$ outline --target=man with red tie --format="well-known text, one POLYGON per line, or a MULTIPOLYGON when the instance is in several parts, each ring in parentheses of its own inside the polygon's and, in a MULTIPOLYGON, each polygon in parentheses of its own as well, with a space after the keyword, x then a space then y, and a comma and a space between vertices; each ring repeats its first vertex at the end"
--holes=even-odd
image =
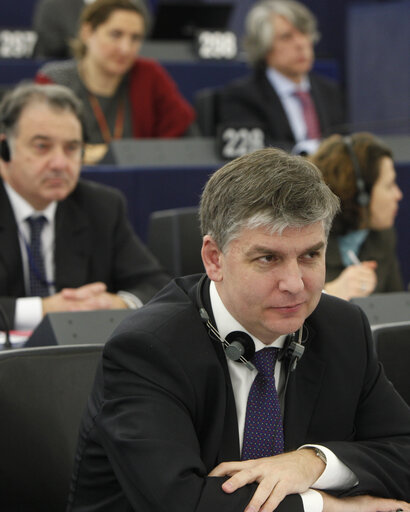
POLYGON ((278 0, 263 0, 252 8, 246 18, 246 48, 249 60, 255 71, 251 76, 234 82, 221 92, 220 115, 220 122, 248 125, 259 125, 264 129, 267 142, 287 149, 297 144, 308 152, 316 148, 315 142, 334 131, 340 131, 344 120, 343 102, 341 92, 336 84, 311 72, 314 62, 314 44, 319 38, 315 17, 305 6, 296 1, 278 0))

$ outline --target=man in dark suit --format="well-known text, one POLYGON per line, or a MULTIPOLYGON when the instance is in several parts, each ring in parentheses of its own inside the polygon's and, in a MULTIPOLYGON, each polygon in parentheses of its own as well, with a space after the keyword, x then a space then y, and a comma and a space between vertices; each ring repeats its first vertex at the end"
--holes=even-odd
POLYGON ((0 110, 4 136, 1 142, 0 219, 0 303, 6 313, 10 326, 19 329, 32 329, 47 312, 136 307, 150 299, 170 279, 133 232, 126 215, 126 206, 123 196, 114 189, 79 179, 83 144, 79 101, 69 89, 61 86, 41 86, 30 84, 20 86, 3 99, 0 110), (32 219, 40 219, 42 224, 39 237, 33 242, 32 219), (42 256, 37 261, 37 249, 42 256))
POLYGON ((221 91, 219 106, 219 119, 223 124, 250 126, 254 125, 261 126, 265 133, 266 143, 276 145, 288 149, 298 143, 301 150, 313 151, 316 147, 315 141, 335 131, 340 131, 344 122, 344 112, 342 96, 338 86, 333 82, 311 72, 314 61, 314 43, 318 38, 316 20, 311 12, 303 5, 296 1, 280 0, 264 0, 255 5, 250 11, 246 20, 246 47, 249 60, 255 71, 251 76, 236 81, 221 91))
POLYGON ((283 511, 306 512, 410 510, 410 505, 392 498, 410 498, 410 410, 385 377, 375 355, 369 326, 360 308, 321 293, 324 284, 326 239, 339 203, 313 164, 275 149, 263 149, 235 160, 216 172, 207 183, 202 196, 200 210, 203 237, 202 256, 207 275, 179 278, 168 285, 147 305, 122 323, 107 343, 81 428, 68 508, 70 512, 148 511, 195 512, 283 511))

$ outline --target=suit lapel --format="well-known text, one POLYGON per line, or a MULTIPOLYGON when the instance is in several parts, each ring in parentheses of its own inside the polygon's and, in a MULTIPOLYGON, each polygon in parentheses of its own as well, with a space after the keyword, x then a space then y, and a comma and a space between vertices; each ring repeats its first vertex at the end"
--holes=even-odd
POLYGON ((258 76, 258 78, 262 93, 262 98, 266 98, 266 111, 267 113, 270 131, 274 140, 279 141, 287 140, 295 142, 294 136, 279 97, 266 76, 265 71, 258 76))
POLYGON ((58 205, 56 214, 55 239, 55 278, 57 291, 64 287, 76 287, 81 286, 86 283, 89 273, 88 268, 92 252, 91 235, 89 222, 85 211, 78 207, 70 195, 69 197, 58 205))
POLYGON ((10 295, 23 297, 26 295, 24 281, 23 265, 18 237, 18 230, 13 212, 6 192, 2 180, 0 186, 0 284, 0 289, 4 290, 4 295, 10 295))
POLYGON ((319 120, 320 129, 323 138, 327 134, 329 129, 330 123, 326 108, 323 102, 322 94, 320 90, 320 87, 314 75, 309 75, 309 77, 311 88, 311 94, 316 110, 319 120))
POLYGON ((218 462, 238 460, 240 459, 240 451, 238 425, 236 408, 231 379, 230 376, 225 354, 221 346, 217 347, 218 356, 224 371, 226 394, 226 408, 222 438, 222 440, 218 456, 218 462))
MULTIPOLYGON (((223 420, 223 426, 221 439, 219 443, 219 448, 217 456, 217 464, 226 461, 240 460, 240 454, 239 437, 236 408, 231 379, 225 354, 220 341, 208 335, 223 371, 224 377, 225 388, 220 394, 225 396, 226 403, 225 406, 225 414, 223 420)), ((207 278, 203 286, 201 297, 206 310, 210 316, 211 323, 215 325, 210 299, 209 288, 210 282, 207 278)), ((197 285, 190 293, 190 297, 193 303, 200 307, 198 296, 197 285)))
POLYGON ((291 450, 295 449, 306 441, 309 425, 314 412, 316 401, 322 386, 326 363, 318 357, 318 356, 313 350, 309 350, 309 343, 315 335, 313 330, 309 325, 309 333, 304 354, 297 367, 291 374, 286 395, 285 402, 284 430, 285 432, 285 450, 291 450))

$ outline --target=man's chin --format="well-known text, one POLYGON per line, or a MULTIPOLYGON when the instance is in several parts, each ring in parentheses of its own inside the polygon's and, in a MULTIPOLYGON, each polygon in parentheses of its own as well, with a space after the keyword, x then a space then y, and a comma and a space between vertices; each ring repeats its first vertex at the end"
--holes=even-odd
POLYGON ((59 201, 63 200, 70 194, 73 189, 66 186, 59 186, 57 187, 51 187, 46 195, 47 199, 51 202, 55 201, 59 201))

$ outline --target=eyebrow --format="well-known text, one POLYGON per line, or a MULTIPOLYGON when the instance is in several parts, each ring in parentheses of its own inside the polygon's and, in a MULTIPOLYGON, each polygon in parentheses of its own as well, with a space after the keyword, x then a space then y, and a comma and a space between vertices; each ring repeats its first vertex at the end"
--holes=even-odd
MULTIPOLYGON (((256 245, 258 246, 251 247, 245 254, 250 257, 255 256, 262 254, 268 254, 276 256, 283 254, 281 251, 273 250, 269 247, 256 245)), ((300 254, 304 254, 321 250, 326 246, 325 241, 321 241, 317 243, 303 250, 302 250, 300 254)))
MULTIPOLYGON (((54 141, 54 139, 52 137, 44 135, 38 134, 31 137, 30 141, 33 142, 40 140, 41 141, 48 141, 46 142, 54 141)), ((68 144, 75 143, 82 144, 83 141, 80 139, 71 139, 69 140, 64 140, 63 143, 70 143, 68 144)))

